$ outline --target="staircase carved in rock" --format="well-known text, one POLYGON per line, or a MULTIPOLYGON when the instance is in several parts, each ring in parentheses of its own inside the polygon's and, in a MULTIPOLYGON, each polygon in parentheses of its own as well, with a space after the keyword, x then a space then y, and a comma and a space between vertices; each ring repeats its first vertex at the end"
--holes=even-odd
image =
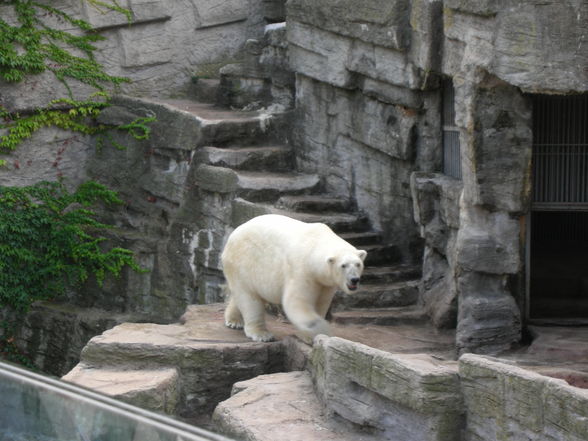
MULTIPOLYGON (((388 439, 396 431, 385 427, 386 416, 370 417, 378 406, 378 390, 369 384, 375 373, 370 362, 350 377, 350 400, 359 400, 362 395, 371 397, 363 415, 340 415, 326 404, 330 379, 317 379, 331 368, 325 365, 330 350, 313 348, 297 337, 297 331, 281 316, 270 316, 268 326, 278 338, 277 342, 265 343, 250 342, 241 332, 224 327, 222 303, 190 306, 178 324, 123 323, 92 339, 83 350, 80 363, 63 378, 141 406, 174 415, 208 427, 214 409, 213 427, 230 435, 250 440, 365 440, 388 439), (275 426, 290 433, 290 438, 278 437, 275 426)), ((326 193, 320 176, 296 171, 295 151, 275 133, 285 115, 220 109, 209 104, 182 100, 159 103, 168 110, 194 119, 198 133, 186 178, 186 188, 196 195, 194 206, 203 212, 210 208, 196 233, 195 266, 202 278, 213 275, 211 285, 222 282, 219 265, 220 245, 232 228, 257 215, 275 212, 308 222, 324 222, 351 244, 368 252, 360 290, 352 295, 336 294, 330 313, 333 335, 345 342, 340 346, 350 353, 350 363, 365 363, 366 357, 379 360, 391 352, 406 354, 423 353, 433 354, 419 361, 425 370, 443 370, 444 381, 451 381, 455 369, 442 366, 453 357, 453 333, 434 331, 419 304, 420 266, 402 262, 400 250, 393 244, 383 242, 380 232, 372 230, 368 214, 359 212, 351 200, 326 193), (205 247, 200 237, 208 238, 205 247)), ((399 370, 409 375, 424 375, 409 357, 399 370)), ((411 417, 434 421, 439 416, 416 406, 411 417)), ((386 368, 381 375, 399 375, 386 368)), ((329 371, 328 378, 344 374, 329 371)), ((349 393, 341 388, 339 399, 349 393)))

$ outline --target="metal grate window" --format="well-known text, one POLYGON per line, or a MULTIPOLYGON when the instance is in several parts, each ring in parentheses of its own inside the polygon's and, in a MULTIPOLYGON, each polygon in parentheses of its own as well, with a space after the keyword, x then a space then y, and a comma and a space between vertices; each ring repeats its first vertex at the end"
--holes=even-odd
POLYGON ((588 94, 570 96, 559 96, 537 95, 533 98, 533 208, 537 210, 588 210, 588 94))
POLYGON ((459 131, 455 124, 455 94, 452 80, 446 80, 443 85, 442 98, 442 118, 443 134, 442 138, 443 158, 443 173, 457 179, 462 179, 460 144, 459 135, 459 131))

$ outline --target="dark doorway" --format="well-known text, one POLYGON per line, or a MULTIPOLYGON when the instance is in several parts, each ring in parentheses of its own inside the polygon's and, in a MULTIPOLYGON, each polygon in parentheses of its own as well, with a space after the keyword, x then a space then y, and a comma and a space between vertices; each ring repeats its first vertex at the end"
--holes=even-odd
POLYGON ((531 218, 529 319, 568 320, 588 319, 588 94, 571 96, 551 96, 539 95, 533 97, 533 198, 531 218))

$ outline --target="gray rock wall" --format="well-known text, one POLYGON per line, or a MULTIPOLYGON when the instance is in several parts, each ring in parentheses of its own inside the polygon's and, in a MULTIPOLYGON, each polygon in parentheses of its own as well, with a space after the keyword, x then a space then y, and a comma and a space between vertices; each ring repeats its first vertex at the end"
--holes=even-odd
POLYGON ((460 394, 459 379, 455 367, 436 362, 434 358, 423 354, 391 354, 340 338, 320 336, 315 341, 311 355, 311 371, 317 394, 328 411, 371 431, 379 439, 386 440, 409 439, 415 441, 459 441, 462 423, 462 402, 460 394))
POLYGON ((460 181, 440 174, 432 173, 416 172, 411 175, 411 185, 415 220, 420 227, 420 234, 426 243, 423 255, 423 274, 420 287, 421 301, 433 324, 440 328, 454 328, 457 324, 457 312, 458 304, 456 262, 456 241, 460 224, 460 217, 459 200, 461 196, 463 186, 460 181))
POLYGON ((299 123, 294 140, 297 147, 299 167, 322 174, 331 192, 351 196, 387 235, 409 249, 408 243, 414 243, 417 230, 407 214, 414 203, 414 216, 425 244, 421 300, 436 327, 458 326, 457 344, 460 351, 500 352, 520 339, 522 318, 519 307, 524 304, 524 293, 515 288, 524 277, 524 225, 530 202, 531 126, 531 103, 525 93, 576 93, 588 91, 587 56, 585 28, 588 6, 581 1, 545 2, 524 1, 516 3, 457 0, 446 1, 422 0, 385 2, 373 0, 351 7, 343 0, 332 0, 318 4, 303 0, 288 2, 287 23, 291 67, 297 73, 296 102, 299 123), (440 171, 440 142, 439 75, 452 77, 456 93, 456 125, 460 131, 462 182, 421 172, 440 171), (417 171, 412 180, 412 194, 409 190, 410 173, 417 171))
MULTIPOLYGON (((96 58, 109 74, 129 77, 133 83, 122 85, 122 91, 128 94, 155 97, 166 97, 186 94, 189 90, 191 76, 217 75, 220 67, 241 58, 243 47, 248 38, 258 38, 263 35, 265 21, 261 0, 220 0, 213 2, 205 0, 167 2, 163 0, 122 0, 117 3, 133 12, 131 24, 124 15, 104 10, 83 2, 72 0, 59 0, 47 3, 89 22, 106 40, 96 43, 99 49, 96 58)), ((52 98, 67 95, 65 87, 55 80, 51 73, 31 77, 25 84, 0 83, 1 102, 11 109, 20 110, 43 106, 52 98)), ((12 16, 12 6, 5 5, 0 8, 2 17, 12 16)), ((84 97, 89 89, 77 87, 72 81, 74 94, 84 97)), ((66 25, 48 17, 52 25, 67 29, 66 25)))
MULTIPOLYGON (((186 93, 190 76, 205 77, 231 62, 222 72, 237 86, 267 100, 291 106, 295 71, 295 108, 291 137, 299 171, 319 173, 329 193, 352 199, 389 241, 397 242, 407 258, 423 258, 422 302, 436 327, 456 327, 459 351, 499 352, 520 340, 524 294, 516 290, 517 280, 524 280, 524 226, 530 198, 531 108, 527 93, 588 92, 586 22, 588 5, 583 0, 500 2, 473 0, 369 0, 365 2, 290 0, 285 8, 283 1, 235 0, 173 2, 126 0, 121 5, 130 7, 135 18, 131 26, 118 16, 103 13, 70 0, 59 0, 71 12, 89 20, 107 37, 99 57, 111 74, 131 76, 135 83, 123 87, 130 93, 157 96, 186 93), (456 93, 456 125, 460 133, 462 178, 460 182, 434 173, 441 170, 441 98, 439 78, 452 77, 456 93)), ((217 249, 221 248, 230 198, 186 192, 182 183, 189 179, 193 134, 183 117, 162 116, 163 123, 155 125, 150 147, 134 147, 123 153, 105 150, 96 156, 90 140, 52 130, 37 135, 8 158, 8 166, 0 170, 1 185, 22 185, 43 178, 67 177, 73 185, 89 176, 100 177, 122 190, 131 208, 126 219, 112 215, 121 225, 141 232, 141 239, 130 234, 119 240, 135 248, 152 276, 127 275, 128 294, 107 285, 106 294, 93 293, 88 304, 105 304, 107 297, 116 309, 161 310, 167 318, 192 297, 194 284, 219 284, 217 249), (158 277, 178 271, 172 301, 164 295, 158 277), (209 213, 207 224, 193 229, 189 213, 209 213), (196 283, 190 261, 215 269, 212 274, 200 274, 196 283)), ((25 110, 45 103, 60 86, 46 73, 18 86, 0 84, 0 102, 12 109, 25 110)), ((127 121, 130 116, 142 116, 153 108, 138 103, 130 113, 106 115, 114 122, 127 121)), ((244 104, 236 93, 228 103, 244 104)))
MULTIPOLYGON (((96 58, 110 75, 129 77, 133 82, 121 85, 120 91, 130 95, 150 97, 173 97, 184 96, 192 92, 191 78, 217 76, 222 66, 242 58, 244 46, 248 38, 261 38, 266 22, 264 4, 261 0, 221 0, 214 2, 204 0, 167 2, 163 0, 121 0, 117 4, 132 11, 132 23, 128 22, 124 15, 104 10, 76 0, 47 1, 51 6, 90 22, 106 40, 95 43, 98 47, 96 58)), ((7 159, 8 166, 0 169, 0 185, 23 185, 43 179, 54 180, 63 176, 72 187, 86 179, 87 162, 93 153, 90 140, 54 129, 40 131, 31 139, 24 142, 14 154, 0 155, 0 159, 7 159)), ((29 77, 23 83, 8 83, 0 80, 0 104, 12 112, 29 112, 35 108, 46 107, 52 99, 69 96, 66 87, 49 72, 29 77)), ((71 80, 69 84, 75 98, 85 99, 96 90, 71 80)), ((0 15, 10 23, 16 23, 12 5, 1 5, 0 15)), ((44 20, 57 28, 71 31, 67 24, 47 15, 44 20)))
MULTIPOLYGON (((530 205, 531 185, 530 177, 532 135, 530 98, 524 93, 579 93, 588 91, 588 78, 585 68, 588 49, 585 44, 586 2, 571 1, 538 3, 526 0, 513 5, 502 2, 452 0, 444 2, 443 11, 437 11, 442 23, 441 56, 431 66, 440 73, 452 77, 455 89, 456 123, 460 133, 463 194, 448 182, 453 179, 419 174, 413 175, 413 195, 415 202, 415 217, 425 241, 422 299, 434 323, 439 326, 446 325, 448 299, 457 300, 457 345, 460 352, 500 352, 520 339, 523 318, 520 312, 525 300, 519 281, 524 280, 525 224, 530 205), (447 215, 448 199, 454 209, 453 222, 447 215)), ((412 2, 416 6, 423 2, 412 2)))
POLYGON ((537 2, 533 0, 526 0, 513 3, 504 1, 450 0, 444 2, 443 19, 444 34, 442 72, 453 76, 460 73, 467 75, 475 69, 480 68, 514 86, 531 93, 563 93, 588 91, 588 74, 584 68, 588 62, 587 38, 585 31, 588 12, 588 5, 580 0, 572 0, 537 2))
MULTIPOLYGON (((419 21, 420 38, 431 40, 426 32, 435 26, 428 14, 410 10, 410 2, 367 1, 352 7, 344 1, 332 0, 318 4, 297 0, 288 2, 287 25, 290 65, 297 75, 296 90, 297 121, 293 141, 297 149, 298 167, 303 170, 319 173, 325 180, 328 191, 354 200, 359 208, 369 214, 374 226, 399 245, 408 257, 418 244, 417 232, 411 215, 410 172, 416 169, 428 171, 435 170, 440 162, 437 133, 440 129, 438 116, 439 94, 428 90, 434 82, 423 67, 429 68, 430 58, 421 53, 417 64, 410 51, 411 34, 418 31, 409 26, 412 19, 419 21)), ((428 11, 439 6, 428 3, 422 7, 428 11)))
POLYGON ((551 378, 488 358, 467 354, 460 359, 460 378, 466 413, 466 426, 463 439, 467 441, 521 440, 554 441, 558 440, 580 441, 588 438, 588 425, 586 419, 588 412, 588 395, 585 390, 571 386, 562 380, 551 378))

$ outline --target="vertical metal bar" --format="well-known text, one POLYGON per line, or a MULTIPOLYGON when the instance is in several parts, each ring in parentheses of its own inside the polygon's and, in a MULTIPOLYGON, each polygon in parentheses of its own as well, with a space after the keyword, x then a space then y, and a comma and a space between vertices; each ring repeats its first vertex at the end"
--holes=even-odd
POLYGON ((588 198, 586 196, 586 186, 588 183, 588 177, 586 176, 588 173, 588 168, 586 163, 588 160, 588 140, 586 136, 588 132, 588 99, 584 96, 584 107, 582 110, 582 115, 580 121, 580 125, 582 128, 583 133, 581 139, 581 147, 583 155, 582 168, 583 166, 582 177, 582 202, 588 202, 588 198))
POLYGON ((572 116, 571 112, 572 108, 572 100, 566 100, 567 102, 566 109, 567 107, 567 117, 564 123, 566 126, 567 137, 565 149, 566 153, 566 173, 564 178, 567 184, 565 202, 572 202, 571 195, 570 191, 573 184, 571 178, 572 178, 570 170, 571 140, 572 116))

